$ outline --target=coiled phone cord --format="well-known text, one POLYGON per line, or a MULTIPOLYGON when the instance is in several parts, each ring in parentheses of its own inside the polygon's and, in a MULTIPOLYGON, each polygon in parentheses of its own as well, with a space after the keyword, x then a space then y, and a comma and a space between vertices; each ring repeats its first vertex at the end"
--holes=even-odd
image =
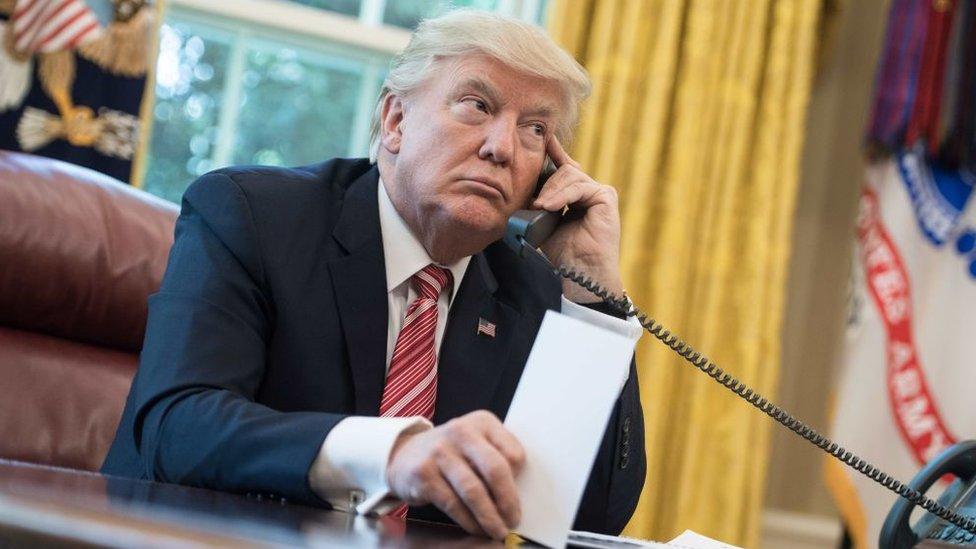
POLYGON ((976 520, 957 513, 894 478, 816 431, 721 369, 715 364, 640 310, 627 297, 619 298, 582 273, 564 264, 555 269, 560 276, 572 281, 596 295, 619 312, 628 316, 636 316, 643 328, 695 367, 767 415, 795 433, 852 468, 912 503, 963 529, 976 534, 976 520))

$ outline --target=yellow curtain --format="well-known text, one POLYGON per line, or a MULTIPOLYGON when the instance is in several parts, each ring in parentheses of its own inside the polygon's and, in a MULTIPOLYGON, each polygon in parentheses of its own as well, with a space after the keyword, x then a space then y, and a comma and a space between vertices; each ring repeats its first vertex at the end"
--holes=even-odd
MULTIPOLYGON (((590 71, 595 91, 584 109, 572 150, 574 156, 595 179, 615 185, 620 192, 623 221, 623 275, 630 296, 656 319, 765 396, 775 396, 780 356, 780 329, 805 109, 810 92, 821 0, 552 0, 548 17, 550 33, 590 71)), ((637 352, 646 426, 648 474, 639 506, 625 534, 642 538, 668 539, 688 528, 746 548, 758 544, 771 421, 646 335, 637 352)))

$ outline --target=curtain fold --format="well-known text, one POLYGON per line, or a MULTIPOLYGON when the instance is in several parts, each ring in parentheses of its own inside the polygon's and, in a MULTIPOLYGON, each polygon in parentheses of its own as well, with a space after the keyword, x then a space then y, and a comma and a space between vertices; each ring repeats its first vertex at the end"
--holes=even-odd
MULTIPOLYGON (((552 0, 548 17, 550 33, 590 71, 595 91, 583 111, 571 154, 596 179, 619 189, 623 222, 622 258, 624 281, 632 298, 659 321, 744 382, 768 397, 774 397, 780 361, 780 330, 806 104, 810 94, 821 0, 552 0)), ((637 350, 646 426, 648 476, 639 506, 625 534, 666 540, 687 528, 742 546, 757 545, 769 445, 769 419, 682 361, 662 345, 645 336, 637 350)))

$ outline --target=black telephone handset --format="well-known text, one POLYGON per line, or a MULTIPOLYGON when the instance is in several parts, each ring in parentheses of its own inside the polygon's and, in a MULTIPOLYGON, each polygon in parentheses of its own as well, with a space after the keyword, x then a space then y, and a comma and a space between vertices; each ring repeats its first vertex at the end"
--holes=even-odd
MULTIPOLYGON (((509 218, 504 240, 519 256, 543 265, 556 275, 570 280, 598 296, 617 311, 628 317, 635 316, 646 331, 670 348, 687 362, 793 432, 855 470, 892 491, 901 497, 888 515, 881 537, 881 547, 898 549, 914 547, 919 538, 932 538, 934 533, 952 537, 951 543, 969 544, 976 535, 976 440, 956 444, 931 463, 907 486, 819 433, 727 373, 643 312, 625 297, 617 297, 571 266, 554 266, 539 248, 563 219, 563 214, 541 210, 519 210, 509 218), (924 492, 939 478, 948 473, 956 474, 960 480, 937 502, 925 496, 924 492), (913 506, 919 506, 942 520, 936 523, 919 520, 913 529, 909 524, 909 515, 913 506)), ((578 216, 582 213, 571 209, 565 215, 578 216)), ((540 187, 545 181, 545 176, 540 178, 540 187)))
POLYGON ((525 257, 525 245, 537 249, 555 230, 562 217, 559 213, 542 210, 518 210, 509 218, 504 239, 506 243, 522 257, 525 257))
MULTIPOLYGON (((560 222, 583 218, 586 210, 575 208, 571 205, 565 212, 552 212, 544 210, 518 210, 509 217, 504 240, 521 258, 531 257, 542 260, 555 274, 559 273, 538 249, 542 244, 556 229, 560 222)), ((546 182, 556 169, 551 160, 547 157, 541 173, 537 181, 534 196, 538 196, 546 182)))
MULTIPOLYGON (((911 481, 910 486, 923 493, 947 474, 956 477, 939 498, 939 503, 968 516, 976 516, 976 441, 966 441, 951 446, 933 459, 911 481)), ((929 539, 958 544, 976 544, 976 533, 967 531, 951 523, 931 515, 924 515, 912 526, 909 520, 913 507, 907 500, 898 500, 893 506, 885 521, 880 534, 880 547, 912 547, 924 539, 929 539)))

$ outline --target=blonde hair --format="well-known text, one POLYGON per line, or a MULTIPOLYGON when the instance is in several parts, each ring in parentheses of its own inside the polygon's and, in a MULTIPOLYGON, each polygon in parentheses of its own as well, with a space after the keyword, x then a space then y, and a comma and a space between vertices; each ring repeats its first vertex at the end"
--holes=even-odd
POLYGON ((390 93, 404 97, 417 88, 429 77, 441 60, 474 54, 482 54, 494 58, 520 72, 556 82, 562 90, 567 108, 556 130, 556 135, 565 146, 569 143, 577 118, 580 104, 590 93, 591 84, 585 69, 563 50, 539 27, 514 18, 484 11, 461 9, 420 23, 405 49, 392 60, 390 70, 382 86, 373 114, 370 131, 370 160, 375 163, 379 148, 382 103, 390 93))

